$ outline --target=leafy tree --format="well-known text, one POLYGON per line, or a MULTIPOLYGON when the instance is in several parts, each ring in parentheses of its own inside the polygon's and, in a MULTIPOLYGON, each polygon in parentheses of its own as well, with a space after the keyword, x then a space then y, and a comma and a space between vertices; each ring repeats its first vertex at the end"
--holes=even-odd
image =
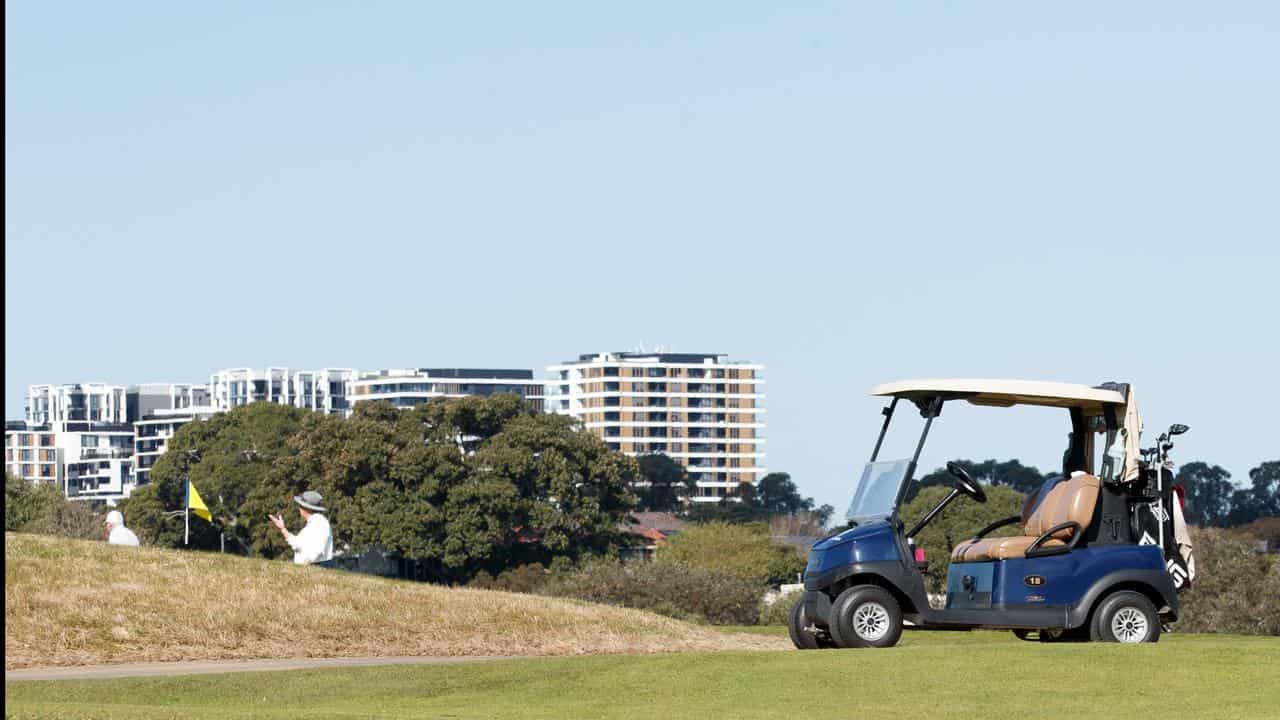
POLYGON ((684 518, 694 522, 719 522, 742 523, 765 522, 778 515, 803 514, 809 519, 816 519, 823 524, 827 523, 835 511, 829 504, 816 508, 812 497, 802 497, 788 473, 770 473, 755 484, 742 482, 726 497, 715 503, 692 503, 685 509, 684 518))
POLYGON ((763 523, 738 524, 721 522, 694 525, 671 537, 667 545, 658 552, 657 561, 665 563, 680 563, 707 570, 727 572, 753 581, 761 585, 794 582, 796 575, 804 569, 805 561, 791 547, 775 543, 771 540, 768 527, 763 523))
POLYGON ((768 474, 760 480, 757 486, 757 493, 760 505, 767 514, 792 514, 813 509, 813 498, 803 498, 788 473, 777 472, 768 474))
POLYGON ((814 518, 820 526, 826 526, 830 523, 831 519, 835 512, 835 508, 829 504, 824 504, 811 511, 814 518))
POLYGON ((1259 518, 1280 516, 1280 461, 1267 461, 1249 471, 1251 487, 1236 490, 1232 495, 1231 510, 1226 523, 1231 526, 1247 524, 1259 518))
POLYGON ((247 517, 244 511, 250 492, 262 485, 275 462, 295 452, 288 444, 290 437, 305 422, 316 422, 326 417, 296 408, 272 403, 256 402, 215 415, 207 420, 189 422, 182 426, 168 442, 166 452, 158 459, 151 472, 151 490, 140 488, 120 505, 134 531, 160 545, 177 547, 183 542, 182 519, 165 518, 164 512, 184 509, 186 499, 185 480, 189 477, 214 516, 212 524, 194 515, 190 520, 191 547, 214 550, 219 549, 221 532, 226 532, 229 548, 240 549, 249 547, 253 526, 268 524, 266 517, 247 517))
POLYGON ((1232 507, 1232 497, 1234 486, 1230 481, 1230 473, 1219 466, 1197 461, 1183 464, 1176 474, 1175 481, 1183 486, 1186 497, 1185 515, 1188 523, 1200 526, 1222 526, 1226 523, 1232 507))
POLYGON ((101 516, 93 511, 86 502, 69 500, 55 484, 44 482, 31 482, 6 473, 5 484, 5 530, 55 535, 80 539, 103 539, 104 531, 101 516))
MULTIPOLYGON (((980 462, 959 458, 956 462, 964 466, 977 481, 985 484, 1009 487, 1021 493, 1025 493, 1039 488, 1047 478, 1057 473, 1042 474, 1037 468, 1023 465, 1016 459, 1001 461, 990 459, 980 462)), ((955 481, 953 476, 943 467, 934 470, 909 486, 905 501, 910 502, 923 488, 939 486, 950 487, 955 481)))
POLYGON ((40 492, 35 484, 6 472, 5 477, 5 531, 18 531, 33 520, 48 513, 54 496, 47 492, 40 492))
MULTIPOLYGON (((979 503, 965 496, 958 497, 916 537, 917 545, 924 548, 929 567, 926 575, 930 593, 941 593, 945 591, 947 572, 951 552, 954 546, 972 537, 979 530, 995 521, 1020 513, 1025 496, 1009 488, 998 486, 986 486, 987 503, 979 503)), ((934 486, 921 490, 915 499, 902 507, 899 514, 910 528, 949 493, 948 488, 934 486)), ((991 536, 1020 535, 1021 528, 1015 525, 996 530, 991 536)))
POLYGON ((755 501, 754 488, 745 482, 735 495, 726 497, 715 503, 692 503, 684 510, 683 517, 688 521, 698 523, 723 522, 732 523, 749 523, 766 521, 768 517, 755 501))
POLYGON ((639 500, 638 510, 661 512, 673 512, 681 509, 681 498, 692 496, 696 491, 696 484, 681 465, 665 454, 655 453, 638 456, 640 477, 646 484, 633 489, 639 500))
POLYGON ((411 410, 398 410, 386 403, 361 403, 349 419, 319 416, 308 418, 288 444, 293 453, 280 458, 245 504, 255 521, 251 539, 264 555, 273 556, 288 552, 277 532, 256 518, 278 510, 290 497, 308 487, 324 494, 337 545, 359 550, 374 542, 405 556, 434 563, 446 576, 461 579, 480 571, 497 572, 516 565, 607 552, 622 540, 618 524, 637 503, 630 489, 640 472, 635 459, 610 451, 598 437, 577 430, 570 418, 534 412, 515 395, 432 400, 411 410))

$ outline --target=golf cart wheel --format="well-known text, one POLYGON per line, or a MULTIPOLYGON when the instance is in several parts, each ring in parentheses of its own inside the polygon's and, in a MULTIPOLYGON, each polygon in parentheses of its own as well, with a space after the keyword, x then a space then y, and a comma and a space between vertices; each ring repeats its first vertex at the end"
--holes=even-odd
POLYGON ((1011 632, 1019 639, 1026 641, 1036 641, 1038 637, 1032 637, 1032 633, 1036 633, 1038 636, 1038 631, 1025 629, 1016 629, 1011 632))
POLYGON ((886 589, 873 585, 859 585, 847 589, 840 594, 832 608, 830 622, 831 633, 836 645, 842 648, 889 647, 897 644, 903 630, 901 609, 896 599, 886 589))
POLYGON ((793 607, 789 615, 788 629, 790 637, 795 647, 800 650, 814 650, 818 648, 817 639, 815 635, 806 630, 807 620, 804 610, 804 603, 800 599, 793 607))
POLYGON ((801 650, 827 649, 836 647, 834 643, 826 632, 821 630, 816 634, 805 629, 811 624, 805 612, 803 600, 796 602, 791 611, 788 626, 789 635, 795 647, 801 650))
POLYGON ((1161 631, 1161 624, 1155 607, 1147 597, 1140 593, 1132 591, 1119 591, 1107 596, 1097 607, 1090 628, 1090 638, 1095 641, 1127 643, 1153 643, 1158 641, 1161 631))

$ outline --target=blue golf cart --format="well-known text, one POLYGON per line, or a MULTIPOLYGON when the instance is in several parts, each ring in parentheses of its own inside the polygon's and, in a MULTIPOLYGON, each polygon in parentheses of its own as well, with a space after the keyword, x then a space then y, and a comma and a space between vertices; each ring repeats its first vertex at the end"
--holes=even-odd
POLYGON ((873 388, 872 395, 890 398, 876 445, 857 485, 847 514, 848 528, 814 545, 804 575, 804 595, 791 611, 790 636, 799 649, 893 647, 904 629, 1009 629, 1023 639, 1044 641, 1087 640, 1133 643, 1158 641, 1161 631, 1178 618, 1178 591, 1187 585, 1195 570, 1177 496, 1168 480, 1170 438, 1188 428, 1175 424, 1153 450, 1138 449, 1141 422, 1130 386, 1113 383, 1096 386, 1009 380, 931 380, 891 383, 873 388), (956 484, 949 494, 921 518, 903 518, 899 514, 929 432, 947 403, 961 402, 1003 408, 1026 405, 1063 408, 1072 426, 1061 476, 1052 477, 1026 498, 1022 512, 984 527, 951 550, 944 607, 931 606, 924 575, 925 557, 915 538, 956 499, 985 503, 985 489, 958 462, 946 465, 956 484), (910 459, 881 460, 878 454, 899 408, 908 404, 918 410, 924 422, 910 459), (997 529, 1017 526, 1013 536, 992 536, 997 529))

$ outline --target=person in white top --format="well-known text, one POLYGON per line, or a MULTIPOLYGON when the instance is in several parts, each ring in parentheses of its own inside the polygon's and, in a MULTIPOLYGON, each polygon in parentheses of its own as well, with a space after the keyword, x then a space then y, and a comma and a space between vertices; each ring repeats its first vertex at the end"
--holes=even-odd
POLYGON ((330 524, 324 514, 323 499, 320 493, 313 491, 307 491, 293 498, 305 523, 304 528, 297 534, 290 533, 286 527, 281 515, 269 515, 269 519, 281 532, 285 540, 294 551, 294 564, 305 565, 330 560, 333 556, 333 542, 330 524))
POLYGON ((139 541, 135 534, 124 525, 124 519, 121 512, 114 510, 108 513, 105 520, 108 532, 107 542, 112 545, 139 546, 139 541))

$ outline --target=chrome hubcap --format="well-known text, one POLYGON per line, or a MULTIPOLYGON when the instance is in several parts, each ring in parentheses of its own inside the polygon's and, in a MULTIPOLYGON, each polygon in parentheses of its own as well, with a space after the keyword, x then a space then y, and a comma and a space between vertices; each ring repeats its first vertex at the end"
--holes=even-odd
POLYGON ((852 624, 855 631, 860 638, 867 641, 875 641, 880 639, 888 633, 890 619, 887 610, 877 602, 867 602, 860 605, 855 611, 852 624))
POLYGON ((1147 637, 1149 627, 1146 615, 1136 608, 1126 607, 1118 611, 1113 617, 1111 625, 1112 634, 1120 643, 1140 643, 1147 637))

